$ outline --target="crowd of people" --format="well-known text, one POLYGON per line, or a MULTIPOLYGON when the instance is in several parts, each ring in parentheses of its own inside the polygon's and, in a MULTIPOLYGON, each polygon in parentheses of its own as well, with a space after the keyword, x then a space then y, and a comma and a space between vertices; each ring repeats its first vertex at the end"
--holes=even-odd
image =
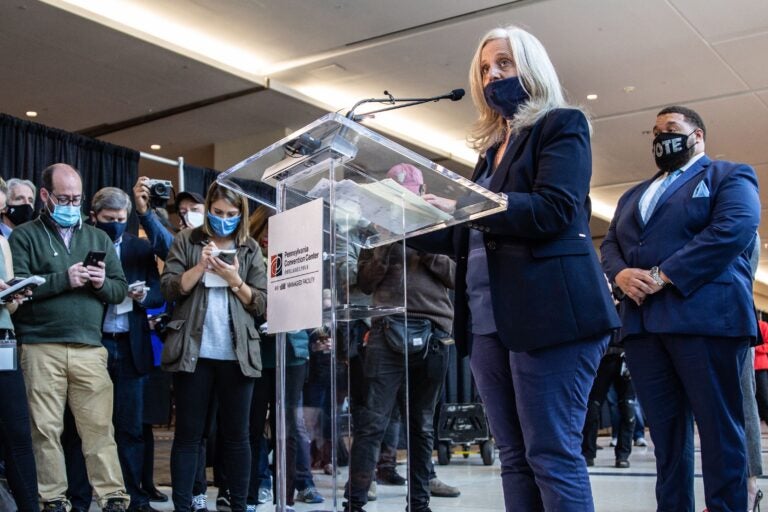
MULTIPOLYGON (((590 234, 591 125, 585 112, 568 101, 544 46, 531 34, 515 26, 491 30, 481 38, 470 64, 469 83, 479 117, 468 138, 480 156, 471 180, 508 198, 507 211, 365 252, 351 246, 345 257, 346 293, 366 295, 369 305, 385 304, 406 270, 408 325, 399 314, 351 324, 345 332, 300 331, 289 334, 285 403, 287 503, 323 501, 314 484, 308 429, 327 430, 310 414, 337 399, 323 383, 332 366, 326 349, 334 338, 346 337, 352 426, 345 511, 360 512, 376 496, 375 482, 406 483, 395 469, 399 416, 409 430, 409 511, 430 512, 430 496, 458 496, 459 490, 438 480, 432 465, 436 413, 452 342, 469 363, 500 456, 502 489, 506 511, 593 512, 594 506, 587 467, 593 462, 599 409, 613 381, 622 418, 616 436, 616 467, 628 467, 639 397, 647 418, 657 466, 656 498, 659 511, 694 512, 694 420, 698 428, 707 511, 744 512, 761 500, 754 478, 761 473, 758 418, 767 416, 765 351, 759 347, 753 372, 751 347, 763 344, 751 295, 760 207, 756 174, 748 165, 710 159, 705 153, 706 127, 699 113, 680 105, 662 109, 654 120, 652 146, 657 172, 622 195, 598 257, 590 234)), ((152 460, 144 414, 146 381, 156 368, 147 309, 167 307, 160 367, 172 375, 175 404, 175 434, 170 459, 173 507, 179 512, 206 510, 206 453, 215 444, 220 505, 242 512, 271 499, 266 424, 275 422, 275 340, 266 334, 265 211, 250 213, 246 199, 214 182, 203 197, 191 191, 177 194, 178 231, 153 209, 144 177, 129 194, 112 186, 99 190, 84 213, 81 176, 69 164, 57 163, 43 170, 40 184, 12 178, 4 188, 0 276, 4 290, 13 277, 42 276, 46 281, 0 307, 0 337, 18 341, 18 365, 0 370, 4 401, 0 421, 8 482, 20 511, 87 509, 93 494, 103 511, 152 511, 151 501, 165 498, 146 474, 152 460), (147 239, 124 232, 133 207, 147 239)), ((438 208, 452 213, 456 202, 424 192, 418 169, 400 166, 389 175, 438 208)), ((317 465, 333 474, 332 438, 324 431, 313 446, 317 465)))

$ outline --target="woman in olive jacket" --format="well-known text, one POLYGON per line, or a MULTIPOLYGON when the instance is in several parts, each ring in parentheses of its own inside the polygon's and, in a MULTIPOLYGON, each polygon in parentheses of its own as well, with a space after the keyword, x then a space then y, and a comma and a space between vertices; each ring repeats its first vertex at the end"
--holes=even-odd
POLYGON ((227 420, 221 423, 218 435, 222 436, 223 459, 230 489, 232 512, 245 511, 250 462, 248 421, 255 377, 261 376, 260 340, 253 318, 266 312, 266 269, 259 247, 248 234, 248 205, 243 197, 215 183, 209 188, 205 204, 206 218, 202 226, 180 232, 173 241, 161 280, 161 288, 166 300, 176 302, 162 354, 162 368, 173 373, 176 404, 176 428, 171 456, 172 495, 175 511, 185 512, 191 509, 192 491, 200 444, 204 431, 209 400, 214 393, 218 399, 219 413, 227 420))

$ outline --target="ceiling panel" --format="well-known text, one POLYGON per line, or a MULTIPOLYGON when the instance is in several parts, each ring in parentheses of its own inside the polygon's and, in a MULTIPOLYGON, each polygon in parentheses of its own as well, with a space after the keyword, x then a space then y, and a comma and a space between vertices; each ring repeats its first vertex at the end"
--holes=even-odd
POLYGON ((713 43, 726 39, 739 37, 764 31, 768 28, 768 3, 764 0, 735 0, 708 2, 704 2, 700 0, 669 0, 679 13, 687 19, 705 39, 713 43))
POLYGON ((728 41, 714 46, 716 50, 734 70, 753 89, 768 88, 768 65, 755 65, 755 56, 768 56, 768 27, 765 32, 748 37, 728 41))
POLYGON ((37 119, 41 123, 68 130, 77 130, 100 124, 118 121, 251 87, 252 83, 199 62, 158 47, 42 3, 25 0, 0 3, 0 60, 3 76, 0 82, 0 110, 21 117, 26 110, 33 109, 43 114, 37 119))
POLYGON ((443 19, 510 2, 497 0, 389 0, 385 1, 333 0, 316 1, 296 0, 271 1, 267 0, 134 0, 133 4, 179 25, 204 26, 207 34, 234 47, 251 47, 269 64, 344 47, 348 44, 373 38, 443 19))

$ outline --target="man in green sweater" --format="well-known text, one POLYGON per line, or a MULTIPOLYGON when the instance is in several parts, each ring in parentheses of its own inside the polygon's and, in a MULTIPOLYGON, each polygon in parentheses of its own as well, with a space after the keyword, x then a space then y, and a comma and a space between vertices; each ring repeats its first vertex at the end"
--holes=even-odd
POLYGON ((9 240, 14 258, 14 272, 17 277, 41 276, 47 281, 37 288, 30 300, 21 305, 13 319, 18 339, 22 345, 21 364, 24 373, 30 411, 34 451, 41 504, 45 512, 66 512, 69 505, 66 498, 67 482, 64 455, 60 441, 65 407, 68 402, 80 434, 90 482, 104 511, 119 512, 126 510, 130 500, 126 494, 116 448, 112 423, 113 389, 107 370, 107 353, 100 341, 105 304, 119 304, 127 295, 127 283, 110 238, 106 232, 81 222, 82 182, 79 173, 67 164, 54 164, 43 171, 40 198, 44 205, 40 218, 16 227, 9 240), (104 251, 104 261, 86 267, 83 262, 90 251, 104 251))

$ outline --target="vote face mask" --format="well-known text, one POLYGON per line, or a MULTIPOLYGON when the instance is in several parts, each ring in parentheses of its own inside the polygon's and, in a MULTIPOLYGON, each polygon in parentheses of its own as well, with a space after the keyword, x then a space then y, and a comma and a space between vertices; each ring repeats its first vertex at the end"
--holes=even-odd
POLYGON ((656 164, 661 171, 670 172, 680 168, 688 162, 693 155, 695 148, 695 143, 688 147, 688 138, 696 131, 694 130, 688 134, 672 133, 661 133, 656 136, 653 141, 652 148, 656 164))
POLYGON ((490 82, 484 89, 484 94, 487 104, 495 111, 506 119, 512 119, 515 115, 522 104, 529 100, 529 95, 524 89, 517 75, 505 79, 497 80, 490 82))
POLYGON ((239 216, 228 218, 221 218, 209 212, 207 216, 210 225, 213 230, 218 236, 225 237, 233 233, 239 225, 241 216, 239 216))
POLYGON ((81 219, 81 215, 80 206, 68 205, 54 205, 53 211, 51 213, 51 218, 59 225, 63 227, 71 227, 77 224, 81 219))
POLYGON ((127 227, 127 222, 104 222, 96 221, 96 227, 103 230, 109 235, 110 239, 114 242, 121 238, 127 227))
POLYGON ((16 226, 32 220, 34 213, 33 205, 25 204, 18 205, 9 205, 4 215, 16 226))

